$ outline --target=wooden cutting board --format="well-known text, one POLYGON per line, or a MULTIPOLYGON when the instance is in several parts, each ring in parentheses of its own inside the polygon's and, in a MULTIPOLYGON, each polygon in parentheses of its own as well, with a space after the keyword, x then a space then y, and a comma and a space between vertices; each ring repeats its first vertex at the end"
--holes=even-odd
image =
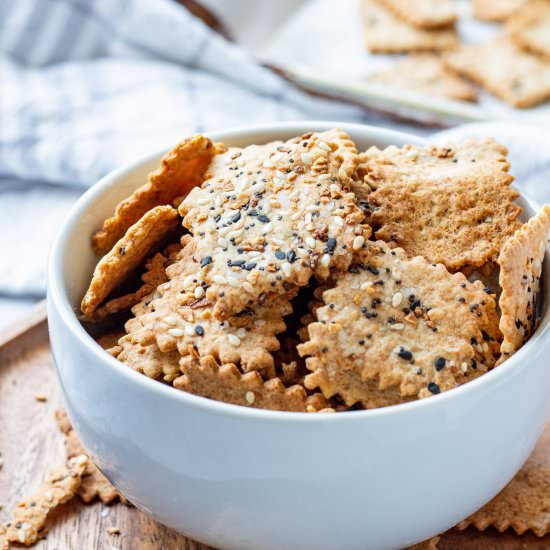
MULTIPOLYGON (((37 488, 49 469, 64 462, 63 438, 55 422, 54 413, 62 404, 51 357, 44 304, 41 303, 21 322, 7 330, 0 337, 0 482, 0 524, 8 520, 12 510, 20 500, 37 488), (41 394, 47 397, 46 401, 36 400, 41 394)), ((97 550, 209 550, 207 546, 195 542, 161 525, 139 510, 118 503, 111 506, 105 506, 99 502, 86 506, 76 498, 52 513, 49 519, 47 537, 34 547, 43 550, 72 550, 76 549, 97 550), (108 535, 107 529, 115 527, 121 531, 119 536, 108 535)), ((504 550, 550 550, 550 535, 541 539, 531 534, 518 536, 511 532, 501 534, 492 529, 480 534, 473 528, 462 532, 451 530, 443 535, 439 544, 440 550, 488 550, 497 548, 504 550)))

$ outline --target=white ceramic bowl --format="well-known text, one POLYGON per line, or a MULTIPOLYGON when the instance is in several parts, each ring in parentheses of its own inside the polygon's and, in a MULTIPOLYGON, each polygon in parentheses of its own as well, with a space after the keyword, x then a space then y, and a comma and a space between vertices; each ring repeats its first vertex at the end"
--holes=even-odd
MULTIPOLYGON (((52 347, 69 414, 78 434, 102 471, 133 503, 163 523, 199 541, 223 549, 384 549, 403 547, 446 530, 488 501, 511 479, 531 451, 549 415, 550 369, 547 364, 550 351, 550 312, 546 306, 543 321, 532 339, 501 367, 457 389, 424 400, 377 410, 332 414, 285 413, 233 406, 188 394, 152 380, 124 366, 102 350, 82 328, 75 313, 96 261, 90 246, 90 236, 119 200, 131 193, 159 163, 161 152, 107 175, 80 199, 68 216, 54 244, 49 265, 48 313, 52 347)), ((368 126, 327 122, 296 122, 211 133, 212 137, 229 145, 260 143, 338 126, 349 132, 360 148, 422 142, 416 137, 368 126)), ((549 296, 549 265, 545 261, 544 292, 549 296)), ((533 206, 522 198, 527 217, 533 214, 533 206)))

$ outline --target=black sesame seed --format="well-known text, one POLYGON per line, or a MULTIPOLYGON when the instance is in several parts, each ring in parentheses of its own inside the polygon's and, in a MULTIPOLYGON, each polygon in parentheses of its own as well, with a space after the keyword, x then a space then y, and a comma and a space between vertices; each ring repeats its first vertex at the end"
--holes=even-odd
POLYGON ((336 239, 332 238, 328 238, 326 242, 326 249, 328 253, 333 252, 336 247, 337 243, 336 239))
POLYGON ((263 214, 262 214, 258 216, 258 220, 263 223, 267 223, 271 221, 270 220, 269 217, 263 214))
POLYGON ((365 344, 365 340, 364 339, 360 339, 359 341, 358 339, 358 343, 361 347, 362 346, 365 344))
POLYGON ((202 326, 198 325, 195 328, 195 333, 200 336, 203 336, 204 334, 204 328, 202 326))
POLYGON ((446 362, 445 358, 441 357, 439 357, 435 360, 434 364, 436 371, 438 371, 442 370, 445 366, 446 362))
POLYGON ((296 261, 296 253, 294 250, 290 250, 287 254, 287 261, 288 259, 289 263, 294 263, 292 262, 296 261))
POLYGON ((277 250, 275 253, 275 257, 280 260, 284 260, 286 258, 286 254, 282 251, 281 250, 277 250))
POLYGON ((249 271, 255 268, 257 264, 256 262, 251 262, 249 263, 248 263, 243 266, 245 270, 247 270, 249 271))
POLYGON ((258 211, 255 209, 251 209, 248 213, 248 215, 254 217, 254 216, 258 216, 258 211))
POLYGON ((461 303, 465 303, 465 301, 466 301, 464 297, 461 297, 457 300, 461 303))
POLYGON ((434 382, 430 382, 427 387, 430 392, 434 394, 439 394, 440 392, 440 390, 439 386, 435 383, 434 382))
POLYGON ((201 260, 200 264, 201 268, 202 268, 210 264, 213 260, 211 256, 206 256, 201 260))
POLYGON ((409 361, 413 359, 413 354, 409 351, 402 347, 401 347, 398 353, 398 356, 403 359, 409 361))
POLYGON ((370 273, 375 274, 379 274, 379 270, 376 268, 372 266, 367 266, 366 268, 370 273))
POLYGON ((327 348, 326 346, 322 348, 321 351, 323 353, 327 353, 328 351, 328 346, 327 348))
POLYGON ((235 223, 241 219, 241 214, 242 213, 238 212, 230 218, 230 221, 233 223, 235 223))

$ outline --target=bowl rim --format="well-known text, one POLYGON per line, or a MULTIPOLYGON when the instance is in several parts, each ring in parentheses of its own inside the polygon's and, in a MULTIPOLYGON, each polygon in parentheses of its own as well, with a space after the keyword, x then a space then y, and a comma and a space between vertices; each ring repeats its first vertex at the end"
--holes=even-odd
MULTIPOLYGON (((66 254, 68 241, 75 224, 91 203, 129 173, 163 155, 168 149, 164 148, 111 171, 88 189, 74 204, 58 230, 50 250, 48 265, 47 297, 48 309, 53 308, 73 337, 101 362, 127 380, 129 384, 137 384, 148 390, 193 407, 203 409, 213 414, 228 415, 249 419, 303 422, 340 422, 406 414, 413 410, 442 406, 489 384, 495 384, 515 371, 526 369, 530 363, 523 360, 542 338, 548 338, 550 333, 550 307, 547 307, 539 326, 528 341, 516 352, 499 366, 477 378, 453 389, 427 398, 375 409, 348 411, 344 414, 320 414, 262 409, 232 404, 192 394, 161 383, 129 368, 120 368, 120 362, 101 348, 83 327, 68 299, 68 293, 63 284, 63 261, 66 254)), ((393 138, 411 143, 426 144, 426 140, 415 135, 370 125, 331 121, 300 120, 287 122, 259 124, 235 127, 203 133, 212 139, 224 141, 269 132, 287 132, 296 135, 312 130, 321 131, 336 127, 351 133, 371 134, 373 138, 393 138)), ((539 204, 521 193, 521 197, 536 213, 541 209, 539 204)), ((549 280, 544 287, 550 287, 549 280)))

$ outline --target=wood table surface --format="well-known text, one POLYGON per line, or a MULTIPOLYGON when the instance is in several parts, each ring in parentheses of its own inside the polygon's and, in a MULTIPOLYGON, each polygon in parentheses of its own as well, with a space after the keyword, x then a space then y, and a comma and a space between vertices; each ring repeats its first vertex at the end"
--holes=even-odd
MULTIPOLYGON (((0 522, 7 521, 18 502, 37 488, 49 470, 64 462, 63 438, 55 422, 54 413, 62 404, 51 355, 43 305, 39 305, 24 321, 0 335, 0 469, 0 522), (46 401, 37 400, 36 396, 42 394, 48 397, 46 401)), ((34 548, 42 550, 155 550, 208 550, 207 546, 197 543, 163 526, 139 510, 119 503, 107 506, 99 502, 86 506, 77 497, 51 513, 48 522, 48 533, 45 539, 38 542, 34 548), (118 528, 121 534, 114 536, 107 533, 108 528, 118 528)), ((471 528, 462 532, 451 530, 443 535, 439 544, 440 550, 488 550, 492 549, 513 550, 535 550, 550 549, 550 535, 542 539, 530 534, 518 536, 511 532, 500 534, 491 528, 482 534, 471 528)))

